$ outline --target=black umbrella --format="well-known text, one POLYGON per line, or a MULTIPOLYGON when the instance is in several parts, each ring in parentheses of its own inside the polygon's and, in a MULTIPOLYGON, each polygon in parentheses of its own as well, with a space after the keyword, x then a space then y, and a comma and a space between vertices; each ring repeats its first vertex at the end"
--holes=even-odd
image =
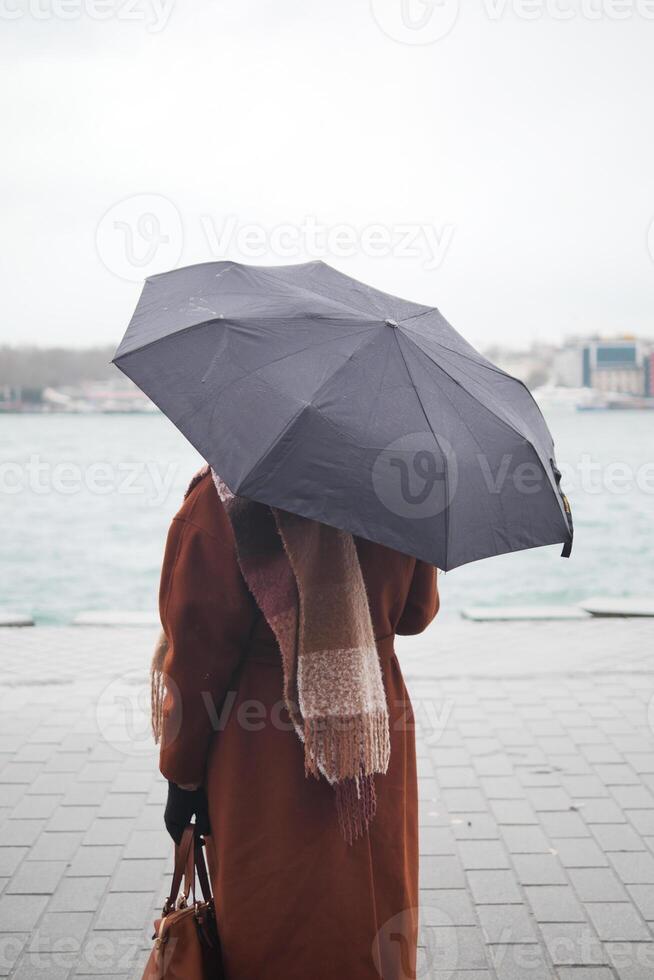
POLYGON ((197 265, 149 278, 113 362, 156 403, 236 493, 341 528, 448 569, 488 556, 560 542, 568 554, 573 532, 567 502, 560 491, 551 434, 527 387, 480 356, 447 322, 437 309, 399 299, 356 281, 321 262, 260 268, 227 261, 197 265))

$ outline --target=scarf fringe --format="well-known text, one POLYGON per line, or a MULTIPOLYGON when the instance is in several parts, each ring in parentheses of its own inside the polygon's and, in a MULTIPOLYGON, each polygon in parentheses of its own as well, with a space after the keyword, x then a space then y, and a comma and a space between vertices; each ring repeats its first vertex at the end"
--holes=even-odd
POLYGON ((155 744, 159 743, 162 737, 163 723, 163 708, 166 690, 163 667, 168 648, 168 642, 165 633, 161 631, 157 641, 152 659, 150 671, 151 711, 151 725, 155 744))
POLYGON ((347 779, 336 784, 335 789, 336 807, 340 830, 346 842, 350 845, 366 834, 371 823, 375 816, 377 807, 377 801, 374 776, 370 775, 361 775, 357 778, 347 779))
POLYGON ((387 771, 390 757, 390 740, 387 715, 383 710, 374 713, 354 716, 330 716, 322 718, 304 718, 305 773, 318 777, 322 772, 332 784, 348 780, 357 780, 387 771))

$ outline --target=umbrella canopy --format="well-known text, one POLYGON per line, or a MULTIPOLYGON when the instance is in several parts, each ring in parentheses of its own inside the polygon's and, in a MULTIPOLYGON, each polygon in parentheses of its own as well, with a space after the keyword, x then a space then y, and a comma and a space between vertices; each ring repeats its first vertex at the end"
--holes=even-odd
POLYGON ((451 327, 437 309, 394 297, 357 281, 320 262, 288 266, 256 267, 225 261, 192 266, 149 278, 113 362, 158 405, 235 493, 329 524, 448 569, 480 558, 555 543, 571 544, 572 526, 567 502, 560 492, 551 434, 527 387, 483 358, 451 327))

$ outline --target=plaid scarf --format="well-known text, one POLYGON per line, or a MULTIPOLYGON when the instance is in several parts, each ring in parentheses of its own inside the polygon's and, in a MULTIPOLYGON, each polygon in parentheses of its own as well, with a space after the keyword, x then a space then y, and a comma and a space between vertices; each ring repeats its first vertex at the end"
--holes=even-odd
MULTIPOLYGON (((390 753, 388 710, 364 582, 354 541, 350 533, 234 495, 213 470, 211 474, 234 531, 239 567, 247 585, 278 642, 282 660, 284 701, 296 733, 304 744, 305 774, 325 778, 334 788, 338 818, 343 835, 350 844, 365 833, 376 811, 374 775, 387 772, 390 753)), ((187 494, 207 471, 206 467, 193 480, 187 494)))

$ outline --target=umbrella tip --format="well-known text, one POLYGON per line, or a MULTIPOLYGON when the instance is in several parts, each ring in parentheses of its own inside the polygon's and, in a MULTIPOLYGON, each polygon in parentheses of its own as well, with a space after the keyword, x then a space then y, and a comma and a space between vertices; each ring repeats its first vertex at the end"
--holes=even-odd
POLYGON ((385 318, 385 324, 391 327, 395 328, 399 325, 398 324, 396 320, 391 318, 387 318, 386 320, 385 318))

